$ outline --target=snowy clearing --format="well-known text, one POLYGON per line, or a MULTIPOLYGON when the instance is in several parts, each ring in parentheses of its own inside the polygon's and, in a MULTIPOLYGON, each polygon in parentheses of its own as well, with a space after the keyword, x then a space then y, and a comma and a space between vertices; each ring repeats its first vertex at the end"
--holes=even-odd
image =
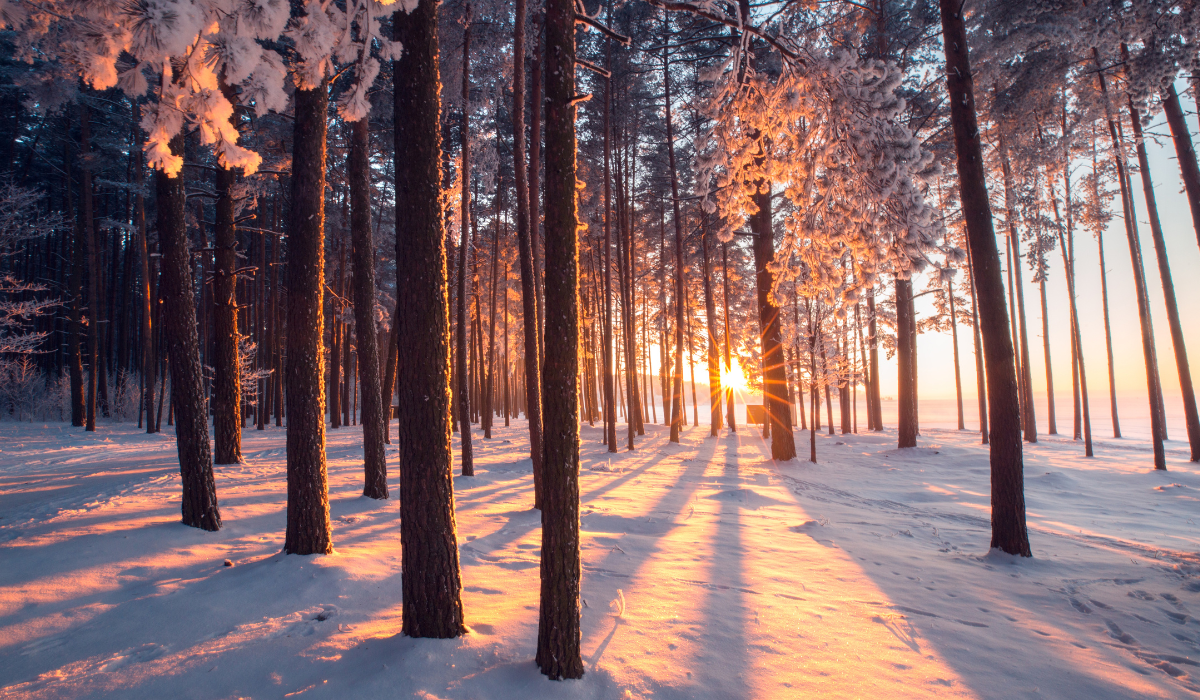
MULTIPOLYGON (((707 426, 687 428, 681 445, 669 445, 663 426, 651 426, 635 452, 605 453, 599 427, 582 429, 583 651, 587 672, 581 681, 549 682, 533 664, 537 633, 539 514, 530 509, 532 485, 524 424, 518 421, 491 440, 475 439, 477 477, 456 477, 456 508, 469 636, 455 640, 416 640, 399 636, 401 575, 397 502, 362 498, 360 428, 329 430, 328 454, 335 555, 281 556, 285 511, 284 430, 244 432, 245 465, 216 468, 225 529, 211 534, 180 525, 178 469, 173 439, 121 426, 90 435, 65 426, 0 423, 0 698, 375 698, 610 698, 899 697, 1065 698, 1196 697, 1200 694, 1200 476, 1179 442, 1170 444, 1168 472, 1153 473, 1143 441, 1103 441, 1096 459, 1084 460, 1079 446, 1053 439, 1026 448, 1026 490, 1033 560, 988 554, 988 455, 973 433, 927 429, 917 449, 895 450, 894 434, 818 436, 819 463, 772 464, 768 447, 753 430, 709 439, 707 426)), ((808 432, 797 431, 798 447, 807 455, 808 432)), ((388 448, 394 494, 395 448, 388 448)))

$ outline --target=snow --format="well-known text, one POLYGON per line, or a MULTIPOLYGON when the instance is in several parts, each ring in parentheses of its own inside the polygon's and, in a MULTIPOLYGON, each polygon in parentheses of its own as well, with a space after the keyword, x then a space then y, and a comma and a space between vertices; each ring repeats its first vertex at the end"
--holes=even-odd
MULTIPOLYGON (((771 463, 768 445, 752 429, 709 439, 707 426, 686 428, 680 445, 668 444, 664 426, 651 426, 635 452, 605 453, 599 427, 582 430, 583 680, 554 682, 541 677, 533 662, 537 634, 539 514, 531 509, 531 479, 524 422, 516 421, 489 440, 475 437, 476 477, 455 477, 464 602, 470 634, 452 641, 400 637, 400 552, 397 502, 363 499, 359 428, 327 431, 335 555, 306 557, 281 555, 285 510, 284 430, 244 431, 242 465, 215 467, 225 529, 210 534, 178 524, 179 485, 173 438, 112 424, 91 435, 63 425, 0 424, 0 698, 233 698, 237 697, 602 698, 898 697, 1064 698, 1195 697, 1200 685, 1200 548, 1194 520, 1200 515, 1200 476, 1179 442, 1170 444, 1167 472, 1151 472, 1144 441, 1109 441, 1092 461, 1061 437, 1026 447, 1026 490, 1033 560, 988 552, 988 457, 974 433, 926 429, 917 449, 896 450, 894 434, 818 436, 818 462, 771 463)), ((389 445, 392 492, 397 494, 395 448, 389 445)), ((798 445, 806 456, 809 433, 797 431, 798 445)))

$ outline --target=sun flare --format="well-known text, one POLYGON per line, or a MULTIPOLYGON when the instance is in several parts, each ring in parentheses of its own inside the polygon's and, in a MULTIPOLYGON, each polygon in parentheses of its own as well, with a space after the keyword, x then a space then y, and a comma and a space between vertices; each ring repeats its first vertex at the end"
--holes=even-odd
POLYGON ((731 366, 722 370, 721 377, 722 386, 727 389, 733 389, 740 392, 746 388, 746 378, 738 358, 735 356, 731 358, 731 366))

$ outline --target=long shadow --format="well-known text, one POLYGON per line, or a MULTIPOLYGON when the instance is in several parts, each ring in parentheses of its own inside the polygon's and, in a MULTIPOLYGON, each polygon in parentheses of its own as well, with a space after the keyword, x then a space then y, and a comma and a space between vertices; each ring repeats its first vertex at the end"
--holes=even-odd
MULTIPOLYGON (((1081 594, 1078 600, 1070 597, 1070 589, 1076 584, 1114 583, 1102 573, 1093 571, 1088 579, 1065 579, 1066 572, 1079 570, 1040 571, 1041 565, 1052 565, 1034 543, 1035 560, 1018 562, 973 555, 966 551, 937 550, 949 540, 967 538, 975 549, 985 549, 988 541, 988 520, 973 513, 962 514, 960 509, 927 509, 920 503, 903 503, 856 494, 852 485, 826 486, 817 478, 807 481, 808 489, 786 489, 799 507, 812 512, 813 502, 842 509, 844 517, 909 518, 913 535, 895 539, 894 551, 882 552, 866 543, 859 548, 853 536, 819 543, 841 551, 889 602, 885 607, 900 613, 902 624, 876 617, 898 641, 919 654, 937 650, 939 660, 980 698, 1012 698, 1015 688, 997 667, 984 668, 961 650, 990 642, 969 636, 978 628, 1001 628, 990 635, 992 653, 1004 668, 1018 668, 1029 677, 1055 677, 1060 697, 1121 698, 1138 695, 1140 690, 1105 677, 1104 664, 1094 665, 1086 655, 1073 656, 1066 642, 1078 648, 1078 630, 1058 629, 1054 619, 1045 615, 1018 589, 1008 593, 1013 577, 1030 577, 1044 582, 1046 588, 1062 594, 1064 611, 1068 604, 1081 614, 1079 622, 1098 628, 1110 618, 1128 619, 1107 606, 1092 611, 1081 594), (993 584, 981 589, 963 585, 953 571, 929 567, 924 576, 940 575, 940 580, 924 579, 921 593, 895 571, 913 570, 913 560, 951 557, 974 570, 967 575, 988 571, 993 584), (952 604, 974 619, 962 620, 941 609, 924 610, 908 605, 914 593, 927 597, 933 583, 958 602, 952 604), (1021 623, 1028 638, 1013 652, 1022 656, 1004 656, 1004 642, 1015 634, 1008 627, 1021 623), (863 566, 864 557, 875 557, 887 565, 863 566), (1027 665, 1036 654, 1036 668, 1027 665), (1024 616, 1021 621, 1004 611, 1024 616)), ((1139 683, 1143 676, 1161 680, 1160 690, 1182 674, 1182 687, 1188 687, 1187 670, 1181 672, 1163 659, 1185 658, 1138 648, 1136 639, 1121 640, 1119 627, 1108 637, 1101 631, 1096 654, 1109 648, 1129 655, 1104 657, 1106 663, 1132 669, 1139 683)), ((987 480, 988 454, 986 448, 970 443, 970 453, 955 457, 957 472, 964 483, 972 472, 981 480, 987 480)), ((893 456, 903 452, 886 443, 863 440, 855 444, 893 456)), ((971 432, 933 430, 939 439, 974 438, 971 432)), ((1027 454, 1026 474, 1037 471, 1031 454, 1027 454)), ((1123 599, 1127 590, 1114 586, 1123 599)), ((1031 540, 1045 534, 1031 531, 1031 540)), ((987 492, 986 483, 974 488, 987 492)))

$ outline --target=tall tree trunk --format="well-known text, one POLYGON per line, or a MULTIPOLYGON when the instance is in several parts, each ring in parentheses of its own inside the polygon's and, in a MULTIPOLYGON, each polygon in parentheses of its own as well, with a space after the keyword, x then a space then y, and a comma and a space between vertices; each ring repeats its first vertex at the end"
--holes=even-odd
POLYGON ((397 340, 406 371, 399 373, 398 430, 400 487, 403 606, 402 629, 410 637, 457 637, 465 632, 454 510, 451 427, 450 349, 446 241, 440 202, 440 172, 441 149, 437 17, 437 0, 421 0, 410 15, 402 10, 393 13, 394 40, 404 43, 404 54, 393 63, 395 143, 409 145, 393 152, 396 184, 397 340))
MULTIPOLYGON (((215 175, 216 193, 214 239, 214 268, 211 286, 213 329, 215 338, 213 395, 214 447, 214 464, 235 464, 241 460, 241 437, 242 417, 237 288, 238 242, 235 227, 234 197, 233 188, 236 182, 236 175, 232 170, 218 166, 215 175)), ((237 98, 222 79, 220 85, 227 98, 237 98)))
POLYGON ((287 314, 286 383, 288 508, 284 552, 297 554, 332 553, 325 447, 324 334, 323 306, 325 283, 324 231, 328 86, 325 80, 314 89, 296 89, 286 285, 288 292, 287 314))
POLYGON ((981 437, 981 444, 990 444, 987 404, 987 385, 984 366, 984 356, 981 338, 978 310, 979 306, 970 247, 968 245, 968 266, 970 270, 972 307, 972 331, 976 370, 978 412, 981 437))
POLYGON ((707 363, 709 383, 710 415, 710 435, 715 437, 722 426, 721 387, 719 348, 717 342, 715 303, 711 281, 711 269, 709 251, 709 235, 706 215, 700 214, 703 227, 702 236, 703 275, 707 341, 707 363))
POLYGON ((467 316, 467 259, 469 252, 469 233, 471 222, 471 173, 469 132, 470 40, 471 6, 468 2, 464 10, 464 24, 461 91, 462 105, 460 140, 462 154, 460 244, 458 264, 456 348, 455 357, 458 379, 454 398, 458 406, 458 417, 461 446, 461 473, 465 476, 473 476, 473 449, 471 437, 471 405, 470 396, 471 386, 468 373, 467 316))
POLYGON ((1017 366, 1024 439, 1028 442, 1037 442, 1037 432, 1035 412, 1032 397, 1030 358, 1026 320, 1019 235, 1016 227, 1015 198, 1010 165, 1005 144, 1003 125, 1000 130, 999 149, 1002 164, 1008 227, 1008 242, 1010 249, 1010 300, 1015 293, 1016 303, 1011 310, 1015 320, 1013 333, 1019 346, 1019 352, 1017 366))
POLYGON ((575 11, 573 0, 548 0, 546 4, 546 179, 545 200, 546 266, 545 363, 542 376, 545 412, 540 611, 536 661, 541 671, 551 679, 580 678, 584 671, 580 647, 580 593, 581 565, 579 535, 579 428, 577 379, 578 357, 578 281, 577 222, 575 206, 576 154, 574 97, 575 11))
MULTIPOLYGON (((176 438, 182 485, 182 522, 189 526, 211 531, 219 530, 222 524, 216 493, 208 431, 206 405, 199 351, 195 300, 185 219, 185 189, 182 174, 173 178, 158 170, 156 174, 157 225, 162 255, 161 262, 160 293, 162 301, 161 330, 169 361, 172 391, 171 406, 177 411, 176 438)), ((178 135, 171 140, 171 150, 178 155, 183 151, 183 135, 178 135)))
POLYGON ((90 139, 90 108, 81 105, 80 112, 81 136, 80 144, 81 158, 81 180, 82 224, 86 246, 88 290, 87 298, 88 320, 88 354, 89 362, 86 404, 85 431, 95 432, 97 401, 97 385, 102 373, 103 367, 99 346, 99 328, 101 321, 101 304, 99 282, 100 274, 99 255, 93 210, 92 179, 91 171, 92 165, 89 161, 90 139))
POLYGON ((771 440, 771 453, 774 460, 785 461, 795 458, 796 451, 792 429, 781 336, 779 307, 771 300, 772 274, 768 267, 774 260, 773 232, 770 187, 760 187, 753 199, 759 210, 750 218, 750 226, 754 236, 753 242, 756 276, 756 291, 763 361, 763 383, 771 440))
POLYGON ((913 343, 914 335, 911 329, 915 326, 913 296, 911 280, 896 278, 895 283, 897 370, 898 448, 916 447, 918 434, 916 408, 915 363, 913 343))
POLYGON ((955 297, 953 281, 947 282, 953 349, 957 413, 957 430, 965 430, 964 412, 960 363, 957 329, 957 315, 955 307, 955 297))
POLYGON ((1190 461, 1200 461, 1200 419, 1188 361, 1187 352, 1164 238, 1156 203, 1147 152, 1143 138, 1139 113, 1130 99, 1129 105, 1144 195, 1147 205, 1151 231, 1164 298, 1184 408, 1185 421, 1190 447, 1190 461))
MULTIPOLYGON (((1110 414, 1114 438, 1120 438, 1121 434, 1118 416, 1118 409, 1115 384, 1115 367, 1111 336, 1111 329, 1107 288, 1107 274, 1104 251, 1103 238, 1103 225, 1095 230, 1098 250, 1102 298, 1102 308, 1105 333, 1110 407, 1110 414)), ((1093 132, 1092 139, 1092 167, 1093 202, 1098 206, 1100 200, 1096 138, 1093 132)))
POLYGON ((151 291, 150 262, 146 231, 145 204, 143 191, 144 173, 144 153, 142 149, 142 133, 140 127, 140 110, 138 102, 133 101, 134 140, 138 155, 135 170, 136 197, 135 202, 135 224, 137 228, 137 243, 140 267, 140 283, 142 299, 141 340, 141 368, 143 387, 142 400, 147 419, 146 424, 147 433, 154 433, 157 428, 152 420, 154 404, 155 371, 156 367, 153 343, 153 329, 152 325, 154 298, 151 291))
POLYGON ((678 184, 674 145, 670 72, 667 48, 663 47, 663 69, 666 139, 668 153, 673 212, 675 260, 674 300, 675 304, 675 340, 674 375, 672 385, 670 442, 680 442, 680 431, 684 423, 683 388, 683 365, 684 301, 685 292, 684 279, 684 258, 682 220, 679 203, 678 184))
POLYGON ((369 142, 369 119, 365 117, 350 125, 351 137, 348 170, 351 204, 351 228, 354 274, 354 304, 355 324, 358 341, 359 374, 362 381, 362 417, 364 460, 364 496, 383 500, 388 497, 387 472, 384 438, 387 428, 380 387, 379 364, 374 308, 375 300, 375 253, 371 225, 369 142))
MULTIPOLYGON (((484 409, 485 419, 485 438, 491 439, 494 419, 494 402, 496 378, 496 300, 498 277, 498 265, 500 253, 499 245, 500 213, 498 203, 493 222, 493 238, 491 268, 491 284, 490 295, 488 352, 485 385, 484 409)), ((497 203, 503 190, 503 181, 497 184, 497 203)))
POLYGON ((870 382, 867 388, 869 420, 869 428, 873 431, 882 431, 881 383, 879 377, 878 325, 875 301, 875 289, 873 285, 867 292, 868 318, 869 363, 870 382))
POLYGON ((1200 245, 1200 170, 1189 130, 1184 118, 1178 95, 1172 82, 1163 91, 1163 106, 1174 144, 1176 153, 1198 243, 1200 245))
POLYGON ((603 279, 602 334, 603 388, 605 435, 608 452, 617 453, 616 422, 616 408, 614 378, 612 280, 611 174, 610 170, 611 152, 611 78, 604 83, 603 148, 603 183, 604 231, 603 279))
POLYGON ((668 358, 670 346, 668 336, 668 306, 666 286, 666 275, 667 263, 665 241, 665 206, 660 206, 659 214, 660 224, 659 268, 658 273, 659 309, 660 386, 665 426, 672 424, 670 405, 672 392, 670 376, 671 372, 668 358))
POLYGON ((1080 333, 1075 287, 1073 236, 1073 218, 1070 192, 1069 167, 1064 163, 1064 192, 1067 214, 1067 224, 1065 237, 1061 227, 1058 233, 1059 247, 1063 260, 1070 301, 1070 318, 1073 352, 1073 370, 1080 389, 1082 409, 1082 426, 1085 443, 1085 455, 1089 457, 1093 456, 1093 451, 1084 356, 1080 333))
POLYGON ((1039 290, 1043 330, 1043 349, 1047 388, 1048 414, 1048 434, 1053 435, 1057 434, 1055 414, 1053 377, 1049 335, 1049 329, 1046 293, 1046 281, 1043 273, 1039 280, 1039 290))
POLYGON ((966 32, 961 3, 951 0, 940 0, 947 85, 957 157, 961 200, 978 299, 987 367, 987 379, 990 410, 992 535, 991 546, 1010 554, 1031 556, 1026 523, 1023 489, 1023 461, 1013 348, 1010 343, 998 251, 996 247, 980 142, 966 32))
POLYGON ((1149 303, 1133 201, 1126 172, 1123 146, 1108 97, 1106 81, 1100 65, 1099 53, 1093 48, 1093 58, 1098 70, 1097 77, 1104 98, 1106 114, 1122 198, 1124 221, 1134 278, 1145 367, 1151 420, 1155 469, 1165 470, 1165 453, 1163 443, 1165 436, 1165 426, 1163 420, 1160 376, 1158 370, 1149 303))
MULTIPOLYGON (((345 274, 344 255, 338 255, 341 263, 337 269, 337 275, 333 290, 327 296, 329 314, 331 318, 330 327, 328 386, 327 393, 328 397, 329 427, 333 429, 341 428, 342 378, 341 380, 343 336, 346 335, 344 326, 339 319, 342 287, 345 274)), ((339 234, 336 247, 344 252, 344 242, 339 234)), ((336 249, 330 252, 339 253, 336 249)))
POLYGON ((545 315, 545 293, 541 259, 541 216, 540 212, 541 190, 539 183, 541 163, 542 116, 545 103, 541 56, 545 56, 546 38, 544 26, 545 18, 534 16, 534 35, 538 37, 539 44, 533 56, 531 74, 529 169, 529 204, 532 268, 534 277, 534 288, 537 304, 536 316, 539 372, 545 357, 544 337, 545 315))
MULTIPOLYGON (((75 219, 71 244, 71 265, 68 283, 68 292, 70 296, 70 326, 68 344, 68 365, 72 427, 85 427, 86 407, 83 376, 82 341, 83 332, 82 309, 84 301, 83 287, 86 243, 82 215, 74 211, 72 192, 71 155, 69 141, 64 141, 65 193, 67 214, 75 219)), ((69 130, 69 118, 66 124, 69 130)))
MULTIPOLYGON (((724 365, 727 373, 732 372, 731 360, 729 286, 728 261, 728 243, 722 243, 722 288, 724 312, 723 316, 724 320, 723 328, 724 336, 724 365)), ((726 389, 727 406, 726 411, 727 421, 731 432, 736 432, 735 404, 734 387, 730 386, 726 389)))

